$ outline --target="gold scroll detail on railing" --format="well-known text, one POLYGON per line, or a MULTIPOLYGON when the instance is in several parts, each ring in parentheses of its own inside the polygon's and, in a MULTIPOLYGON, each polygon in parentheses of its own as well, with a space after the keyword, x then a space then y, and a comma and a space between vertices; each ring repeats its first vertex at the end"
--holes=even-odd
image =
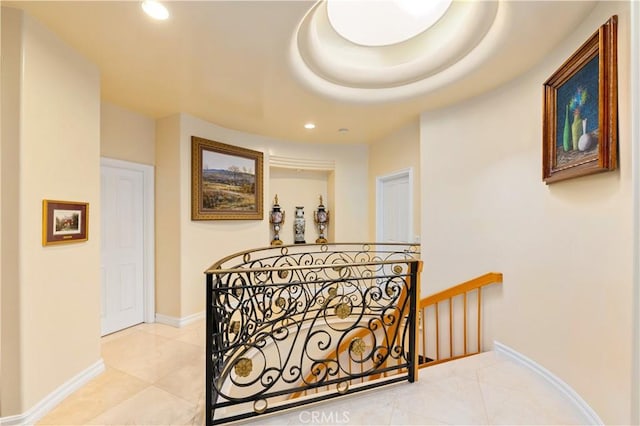
MULTIPOLYGON (((482 351, 482 336, 481 332, 482 316, 482 288, 492 284, 501 284, 503 280, 503 274, 492 272, 480 276, 424 298, 420 300, 418 310, 419 317, 418 322, 419 327, 417 349, 419 356, 418 368, 421 368, 477 354, 482 351), (441 325, 440 316, 442 310, 439 306, 444 303, 443 309, 448 309, 448 331, 449 336, 448 343, 448 352, 447 356, 442 356, 440 347, 441 325), (453 300, 461 299, 462 333, 462 349, 459 353, 454 350, 455 332, 454 324, 460 321, 452 307, 456 305, 453 300), (469 345, 469 315, 470 307, 469 298, 474 298, 475 335, 473 339, 475 344, 469 345), (430 328, 428 310, 432 308, 435 313, 433 328, 435 336, 427 337, 430 328), (427 345, 427 341, 434 341, 435 346, 434 350, 435 358, 427 358, 431 354, 427 345)), ((365 333, 359 332, 354 334, 335 351, 334 356, 339 356, 349 350, 349 345, 354 339, 365 338, 365 333)), ((291 399, 307 395, 307 390, 292 395, 291 399)), ((366 379, 371 381, 387 375, 383 373, 382 375, 373 375, 366 379)), ((312 376, 310 373, 306 380, 310 381, 312 376)))
POLYGON ((419 365, 420 368, 477 354, 482 351, 482 337, 481 333, 482 317, 482 288, 488 285, 502 283, 503 278, 502 273, 492 272, 475 278, 422 299, 419 306, 419 344, 418 351, 423 357, 419 365), (441 329, 442 309, 448 310, 448 315, 444 314, 444 318, 448 318, 448 346, 448 351, 446 355, 442 354, 440 337, 443 330, 441 329), (454 324, 459 324, 460 308, 462 312, 462 348, 454 349, 454 342, 459 341, 460 337, 456 335, 454 324), (469 327, 469 312, 474 310, 472 313, 475 318, 475 329, 474 344, 470 344, 469 327), (475 303, 468 303, 469 297, 474 299, 475 303), (430 346, 432 340, 435 347, 430 346), (430 355, 436 356, 432 359, 430 355), (462 302, 462 306, 457 305, 462 302))
POLYGON ((417 378, 417 313, 419 302, 419 271, 421 267, 419 246, 407 244, 342 243, 270 247, 237 253, 215 263, 205 272, 207 289, 206 423, 210 425, 243 419, 404 381, 414 382, 417 378))
MULTIPOLYGON (((398 331, 405 326, 404 322, 409 314, 409 306, 405 303, 407 298, 406 287, 403 287, 397 303, 398 306, 405 306, 404 310, 395 307, 392 316, 403 320, 397 321, 386 330, 382 329, 379 331, 386 335, 381 340, 388 340, 389 336, 395 336, 397 346, 401 345, 401 337, 398 331)), ((358 329, 352 333, 333 351, 329 357, 331 359, 337 359, 349 352, 357 352, 353 350, 354 343, 366 350, 368 342, 366 338, 370 337, 371 330, 367 329, 358 329)), ((374 374, 357 379, 353 379, 350 383, 356 380, 362 383, 379 379, 382 377, 387 377, 387 372, 374 374)), ((423 263, 419 261, 415 284, 417 293, 420 291, 420 276, 422 271, 423 263)), ((414 367, 414 373, 413 380, 417 380, 417 370, 420 366, 418 360, 418 356, 413 356, 412 360, 414 367)), ((308 395, 311 390, 302 390, 291 395, 290 399, 293 399, 308 395)), ((376 367, 386 367, 391 363, 391 359, 387 355, 381 362, 376 364, 376 367)), ((305 379, 305 383, 311 383, 315 373, 309 372, 305 379)), ((415 348, 419 352, 419 345, 420 337, 416 334, 415 348)), ((411 285, 409 277, 405 279, 409 281, 406 285, 411 285)), ((349 363, 350 370, 354 367, 352 363, 349 363)), ((407 369, 401 369, 400 372, 405 373, 407 369)), ((398 364, 401 362, 397 359, 393 361, 398 364)), ((317 393, 319 388, 312 390, 317 393)), ((418 302, 418 310, 421 308, 418 302)), ((408 352, 410 348, 404 348, 408 352)), ((329 386, 325 389, 329 390, 329 386)))

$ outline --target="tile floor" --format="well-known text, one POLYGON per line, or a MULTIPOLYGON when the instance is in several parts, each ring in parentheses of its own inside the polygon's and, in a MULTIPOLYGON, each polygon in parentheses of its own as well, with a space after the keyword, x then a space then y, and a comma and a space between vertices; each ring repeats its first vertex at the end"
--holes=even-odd
MULTIPOLYGON (((493 352, 486 353, 420 370, 420 380, 413 384, 403 383, 372 391, 243 422, 242 425, 415 425, 438 424, 491 425, 552 425, 585 424, 586 420, 572 404, 542 378, 503 355, 493 352)), ((69 397, 40 421, 38 425, 200 425, 204 423, 204 320, 179 329, 159 324, 143 324, 102 338, 102 354, 107 368, 105 372, 69 397)))

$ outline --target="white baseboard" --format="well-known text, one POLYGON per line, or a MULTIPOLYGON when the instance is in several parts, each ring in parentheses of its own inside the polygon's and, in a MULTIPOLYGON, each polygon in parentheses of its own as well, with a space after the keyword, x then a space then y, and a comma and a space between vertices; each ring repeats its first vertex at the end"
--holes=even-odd
POLYGON ((156 313, 155 318, 156 322, 163 324, 168 325, 175 327, 180 328, 197 321, 203 319, 206 315, 204 311, 198 313, 179 318, 161 314, 156 313))
POLYGON ((101 358, 100 360, 67 381, 52 392, 31 408, 22 414, 5 417, 0 418, 0 425, 12 426, 15 425, 33 425, 66 398, 74 392, 105 371, 105 366, 104 362, 101 358))
POLYGON ((573 404, 579 409, 588 421, 589 424, 605 425, 597 414, 581 396, 568 384, 545 368, 534 361, 511 348, 499 342, 494 341, 494 350, 507 356, 541 376, 570 399, 573 404))

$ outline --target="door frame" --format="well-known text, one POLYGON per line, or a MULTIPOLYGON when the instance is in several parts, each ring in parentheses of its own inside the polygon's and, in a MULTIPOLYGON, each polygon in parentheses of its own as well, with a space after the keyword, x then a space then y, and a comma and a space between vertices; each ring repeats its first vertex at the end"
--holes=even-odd
POLYGON ((114 159, 105 157, 101 157, 101 167, 104 166, 123 169, 133 171, 138 171, 143 173, 143 282, 143 314, 144 322, 149 323, 155 322, 155 225, 154 220, 155 216, 154 211, 154 167, 149 165, 114 159))
POLYGON ((376 177, 376 242, 382 242, 381 238, 383 234, 382 223, 383 200, 382 199, 382 189, 385 182, 407 176, 409 187, 408 196, 409 206, 407 214, 408 228, 407 242, 409 243, 413 242, 413 224, 414 216, 413 212, 414 208, 414 185, 413 168, 409 167, 384 175, 376 177))

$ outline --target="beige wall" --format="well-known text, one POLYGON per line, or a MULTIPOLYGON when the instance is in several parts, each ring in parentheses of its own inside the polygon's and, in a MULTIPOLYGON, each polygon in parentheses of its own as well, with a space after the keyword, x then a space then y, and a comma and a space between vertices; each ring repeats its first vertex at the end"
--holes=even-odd
POLYGON ((490 291, 486 324, 488 336, 535 360, 572 386, 599 415, 606 424, 629 424, 631 420, 632 266, 632 201, 629 80, 629 39, 630 23, 628 3, 605 2, 599 4, 591 15, 535 69, 500 89, 449 109, 423 113, 421 118, 422 224, 423 256, 429 260, 424 272, 423 293, 430 293, 489 271, 504 272, 503 289, 490 291), (541 106, 543 82, 612 14, 619 14, 619 170, 547 185, 541 179, 541 106))
POLYGON ((20 298, 18 250, 19 213, 15 207, 19 204, 19 158, 20 112, 20 68, 22 53, 22 13, 14 9, 2 8, 2 56, 0 76, 2 87, 1 105, 2 121, 0 147, 1 166, 0 170, 1 220, 0 224, 1 234, 0 281, 1 285, 0 306, 0 417, 21 412, 22 401, 20 385, 21 360, 20 355, 20 298))
POLYGON ((101 146, 101 156, 116 159, 151 165, 155 164, 155 120, 111 103, 105 101, 101 102, 101 124, 100 128, 101 146))
POLYGON ((9 392, 16 397, 7 408, 3 405, 3 416, 25 412, 65 382, 100 360, 99 336, 100 332, 100 274, 99 242, 100 238, 100 184, 99 163, 100 87, 98 70, 33 19, 25 15, 22 19, 22 33, 11 32, 11 41, 20 45, 21 75, 3 75, 3 79, 19 77, 14 83, 20 88, 18 96, 20 115, 12 118, 18 120, 19 137, 11 141, 19 151, 13 173, 19 185, 18 200, 12 207, 18 215, 17 252, 18 271, 11 284, 17 288, 19 305, 13 312, 15 318, 2 317, 3 321, 17 321, 19 340, 6 342, 3 334, 3 346, 19 344, 19 361, 16 367, 18 382, 9 392), (90 202, 89 241, 70 245, 45 247, 41 245, 42 199, 53 199, 90 202))
POLYGON ((156 121, 155 191, 155 246, 156 260, 155 264, 156 290, 155 294, 156 302, 156 312, 165 315, 177 318, 181 316, 181 289, 180 282, 181 260, 181 224, 180 220, 181 178, 180 144, 175 141, 180 141, 180 115, 175 115, 156 121))
POLYGON ((376 178, 391 174, 409 168, 413 169, 413 231, 413 235, 420 236, 421 222, 420 212, 421 208, 420 198, 421 194, 420 169, 420 124, 418 118, 388 136, 371 144, 369 158, 370 165, 369 174, 369 220, 370 226, 369 233, 371 242, 376 240, 376 178))
POLYGON ((157 230, 157 274, 158 289, 157 300, 158 313, 182 318, 204 311, 204 270, 214 262, 225 256, 239 251, 268 245, 271 239, 271 229, 267 216, 272 200, 264 199, 264 220, 216 221, 191 221, 191 135, 264 152, 264 194, 271 194, 269 164, 270 155, 302 159, 335 160, 333 179, 335 207, 332 212, 334 230, 337 241, 361 241, 367 239, 368 213, 365 207, 368 203, 367 185, 368 151, 366 145, 308 145, 277 140, 227 129, 185 114, 160 119, 156 128, 157 149, 156 156, 157 230), (171 250, 163 250, 163 240, 172 242, 171 250), (179 137, 176 137, 176 120, 179 120, 179 137), (176 313, 176 303, 180 303, 180 311, 176 313), (170 236, 163 235, 167 231, 170 236))

